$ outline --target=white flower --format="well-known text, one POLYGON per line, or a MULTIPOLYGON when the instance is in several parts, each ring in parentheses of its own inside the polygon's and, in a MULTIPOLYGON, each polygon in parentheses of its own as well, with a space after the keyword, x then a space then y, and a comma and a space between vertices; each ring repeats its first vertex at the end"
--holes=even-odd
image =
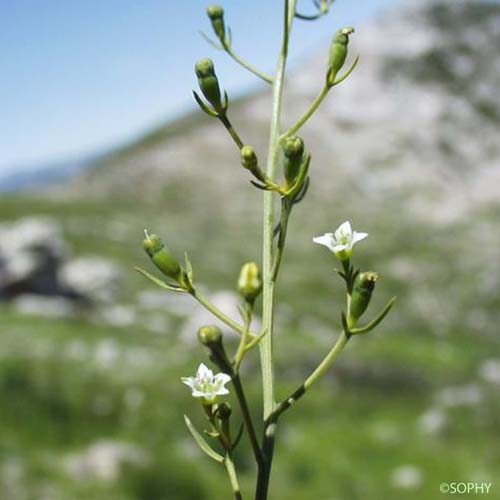
POLYGON ((201 363, 198 369, 195 377, 181 377, 182 382, 192 389, 192 396, 196 398, 202 398, 204 402, 210 404, 215 402, 219 396, 225 395, 229 394, 229 390, 223 386, 231 380, 230 376, 224 373, 219 373, 215 375, 213 373, 208 367, 201 363))
POLYGON ((352 254, 354 245, 368 236, 368 234, 363 232, 357 232, 352 230, 350 222, 348 220, 339 226, 335 233, 326 233, 321 236, 313 238, 313 242, 327 247, 334 253, 339 260, 343 261, 349 259, 352 254))

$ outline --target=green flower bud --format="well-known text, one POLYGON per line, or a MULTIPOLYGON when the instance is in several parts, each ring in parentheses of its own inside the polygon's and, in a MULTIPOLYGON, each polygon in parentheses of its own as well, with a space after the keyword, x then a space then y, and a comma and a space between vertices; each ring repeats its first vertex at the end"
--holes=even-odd
POLYGON ((347 56, 347 48, 349 41, 349 37, 354 31, 354 29, 350 27, 339 30, 334 36, 330 48, 328 65, 327 80, 328 85, 333 85, 337 74, 344 64, 347 56))
POLYGON ((218 419, 223 420, 227 420, 231 417, 232 411, 231 407, 227 402, 223 402, 218 404, 216 409, 215 411, 215 415, 218 419))
POLYGON ((262 289, 262 282, 259 269, 256 263, 252 262, 248 262, 243 265, 240 272, 238 280, 238 290, 247 302, 253 302, 259 295, 262 289))
POLYGON ((250 146, 247 145, 242 148, 240 152, 241 158, 241 163, 244 168, 250 171, 254 171, 258 165, 258 160, 254 149, 250 146))
POLYGON ((377 272, 363 272, 358 277, 352 293, 350 309, 350 316, 349 321, 351 326, 361 317, 366 310, 371 299, 374 288, 379 276, 377 272))
POLYGON ((320 0, 320 12, 321 14, 325 14, 328 12, 329 8, 330 1, 328 0, 320 0))
POLYGON ((248 170, 259 180, 264 183, 266 182, 266 177, 258 165, 258 159, 256 155, 255 150, 250 146, 247 145, 242 147, 240 152, 241 158, 241 164, 244 168, 248 170))
POLYGON ((284 139, 282 146, 285 157, 284 164, 284 174, 288 185, 293 184, 299 172, 303 160, 304 148, 304 142, 299 136, 289 136, 284 139))
POLYGON ((222 334, 221 329, 214 325, 206 326, 201 327, 198 331, 198 338, 201 344, 208 347, 212 347, 221 344, 222 340, 222 334))
POLYGON ((165 275, 179 282, 182 278, 183 273, 180 265, 176 259, 172 255, 167 246, 163 242, 159 236, 155 234, 150 235, 145 231, 146 238, 143 241, 143 247, 157 268, 165 275))
POLYGON ((221 42, 221 43, 225 44, 226 40, 226 30, 224 20, 224 11, 222 7, 217 5, 212 5, 207 8, 207 14, 211 21, 212 27, 216 35, 221 42))
POLYGON ((223 108, 221 101, 221 94, 219 85, 212 60, 208 59, 202 59, 195 64, 195 72, 197 76, 200 89, 208 102, 210 102, 216 111, 221 112, 223 108))

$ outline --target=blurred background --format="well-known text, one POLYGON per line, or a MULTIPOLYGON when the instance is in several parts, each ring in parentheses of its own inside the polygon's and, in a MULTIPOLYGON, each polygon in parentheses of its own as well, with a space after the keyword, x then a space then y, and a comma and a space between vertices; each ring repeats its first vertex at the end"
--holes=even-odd
MULTIPOLYGON (((179 379, 192 374, 207 355, 196 342, 195 330, 212 319, 188 297, 164 293, 132 271, 135 264, 153 270, 141 247, 143 227, 161 234, 179 257, 188 250, 199 284, 222 309, 236 315, 236 278, 242 262, 260 259, 261 192, 253 188, 224 129, 192 105, 195 60, 213 56, 222 86, 230 92, 230 117, 243 138, 265 157, 270 110, 269 89, 204 42, 197 30, 211 31, 202 1, 118 0, 77 2, 18 0, 0 3, 0 402, 0 498, 10 500, 175 500, 231 498, 223 471, 201 454, 182 423, 184 412, 202 426, 201 411, 179 379)), ((482 0, 368 0, 361 2, 336 1, 329 16, 315 23, 297 21, 286 88, 284 123, 293 124, 322 87, 330 37, 340 26, 355 25, 349 55, 361 54, 360 66, 346 83, 336 88, 302 133, 313 158, 311 186, 306 198, 294 211, 280 284, 275 348, 278 394, 283 398, 308 375, 336 339, 343 293, 329 252, 312 244, 312 237, 334 229, 346 219, 371 236, 357 248, 356 264, 382 275, 368 314, 374 314, 392 294, 398 296, 397 308, 376 332, 353 341, 325 379, 282 420, 270 497, 277 500, 412 499, 442 498, 438 485, 444 482, 492 482, 491 499, 500 496, 500 450, 500 336, 500 142, 500 2, 482 0)), ((234 49, 266 71, 272 73, 278 49, 281 2, 226 2, 226 18, 233 31, 234 49)), ((260 412, 260 374, 256 352, 243 365, 244 380, 257 416, 260 412)), ((251 492, 254 468, 246 442, 236 457, 244 491, 251 492)), ((312 1, 298 2, 303 12, 313 13, 312 1)))

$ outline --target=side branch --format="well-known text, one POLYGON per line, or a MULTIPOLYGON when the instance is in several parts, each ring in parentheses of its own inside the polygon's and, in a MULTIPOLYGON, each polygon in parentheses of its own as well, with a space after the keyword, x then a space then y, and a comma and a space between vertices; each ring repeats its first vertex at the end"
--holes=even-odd
POLYGON ((244 68, 253 74, 267 83, 273 85, 273 78, 267 75, 245 61, 236 54, 231 47, 232 46, 228 46, 224 48, 225 52, 236 62, 244 68))
POLYGON ((326 82, 318 95, 313 102, 310 107, 297 121, 292 127, 281 136, 281 140, 298 132, 312 116, 317 110, 329 92, 334 86, 338 85, 344 81, 349 77, 356 67, 359 60, 359 55, 354 61, 350 68, 343 76, 336 80, 331 85, 326 82))
POLYGON ((241 325, 222 312, 197 290, 196 289, 192 291, 192 296, 209 311, 216 317, 221 321, 232 329, 237 333, 243 336, 244 332, 244 326, 241 325))
POLYGON ((323 376, 342 351, 350 338, 349 334, 343 331, 335 344, 323 360, 305 381, 305 382, 288 397, 280 403, 266 421, 266 425, 276 422, 279 416, 288 409, 303 396, 312 385, 323 376))

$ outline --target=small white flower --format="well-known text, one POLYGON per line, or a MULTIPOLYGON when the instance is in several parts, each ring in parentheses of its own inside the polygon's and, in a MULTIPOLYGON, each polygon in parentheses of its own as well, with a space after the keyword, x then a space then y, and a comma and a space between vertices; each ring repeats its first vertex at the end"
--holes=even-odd
POLYGON ((192 396, 196 398, 202 398, 204 403, 212 404, 217 400, 218 396, 226 395, 229 394, 229 390, 223 386, 231 380, 230 376, 224 373, 219 373, 215 375, 208 367, 201 363, 198 369, 195 377, 181 377, 182 382, 192 389, 192 396))
POLYGON ((368 234, 363 232, 357 232, 352 230, 350 222, 348 220, 339 226, 335 233, 326 233, 321 236, 313 238, 313 242, 325 246, 333 252, 339 260, 343 261, 349 259, 352 254, 354 245, 368 236, 368 234))

